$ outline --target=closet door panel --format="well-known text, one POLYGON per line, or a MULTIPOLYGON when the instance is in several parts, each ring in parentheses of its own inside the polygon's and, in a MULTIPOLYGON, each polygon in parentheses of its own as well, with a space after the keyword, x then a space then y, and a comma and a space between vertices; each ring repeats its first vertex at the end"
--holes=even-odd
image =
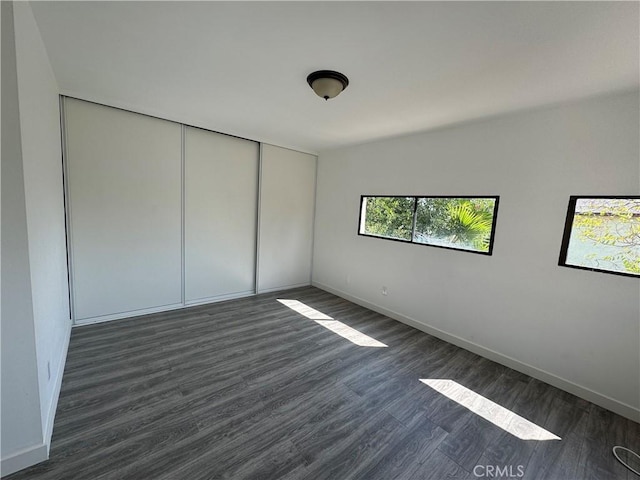
POLYGON ((255 142, 186 126, 185 139, 185 299, 188 304, 212 299, 247 295, 255 292, 255 266, 259 145, 255 142))
POLYGON ((316 156, 270 145, 263 144, 262 151, 260 233, 258 293, 273 290, 310 284, 315 204, 316 156))
POLYGON ((65 117, 68 212, 72 266, 74 317, 76 321, 181 303, 181 126, 175 123, 87 102, 67 98, 64 103, 65 117))

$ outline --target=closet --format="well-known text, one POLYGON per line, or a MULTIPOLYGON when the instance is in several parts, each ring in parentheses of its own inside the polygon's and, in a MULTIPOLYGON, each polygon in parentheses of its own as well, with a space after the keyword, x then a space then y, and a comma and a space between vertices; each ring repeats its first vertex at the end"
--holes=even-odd
POLYGON ((62 96, 65 193, 72 313, 76 325, 144 314, 310 284, 315 192, 316 157, 311 155, 124 110, 62 96))

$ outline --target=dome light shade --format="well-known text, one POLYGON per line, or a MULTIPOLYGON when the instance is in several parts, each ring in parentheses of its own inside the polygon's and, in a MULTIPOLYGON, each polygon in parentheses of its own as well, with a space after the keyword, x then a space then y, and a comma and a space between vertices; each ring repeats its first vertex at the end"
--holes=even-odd
POLYGON ((349 81, 346 76, 338 72, 327 70, 322 70, 311 73, 307 78, 307 82, 317 95, 326 100, 336 97, 339 94, 349 85, 349 81))

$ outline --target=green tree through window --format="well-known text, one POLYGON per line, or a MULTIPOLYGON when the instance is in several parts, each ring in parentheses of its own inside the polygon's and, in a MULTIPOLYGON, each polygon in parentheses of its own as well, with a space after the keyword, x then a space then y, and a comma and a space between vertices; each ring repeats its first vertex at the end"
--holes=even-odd
POLYGON ((366 204, 366 216, 365 229, 366 233, 379 236, 405 240, 411 240, 413 227, 413 216, 415 201, 415 197, 368 197, 366 204))
POLYGON ((640 275, 640 198, 631 197, 627 198, 587 198, 571 197, 569 214, 573 214, 572 222, 565 263, 571 266, 579 266, 634 275, 640 275))
POLYGON ((360 234, 400 240, 416 243, 487 253, 491 253, 491 243, 498 197, 362 197, 360 234))
POLYGON ((436 241, 447 246, 459 246, 466 249, 473 249, 484 252, 488 251, 491 237, 495 200, 483 198, 468 199, 464 198, 420 198, 418 202, 416 226, 414 236, 415 241, 421 243, 432 243, 436 241))

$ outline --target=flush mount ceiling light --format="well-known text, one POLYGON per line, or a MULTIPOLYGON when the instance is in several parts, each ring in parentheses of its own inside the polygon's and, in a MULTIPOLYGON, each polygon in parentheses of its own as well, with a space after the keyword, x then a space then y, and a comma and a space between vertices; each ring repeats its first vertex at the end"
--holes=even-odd
POLYGON ((347 77, 339 72, 327 70, 321 70, 309 74, 307 78, 307 82, 317 95, 327 100, 335 97, 341 93, 349 84, 349 81, 347 77))

